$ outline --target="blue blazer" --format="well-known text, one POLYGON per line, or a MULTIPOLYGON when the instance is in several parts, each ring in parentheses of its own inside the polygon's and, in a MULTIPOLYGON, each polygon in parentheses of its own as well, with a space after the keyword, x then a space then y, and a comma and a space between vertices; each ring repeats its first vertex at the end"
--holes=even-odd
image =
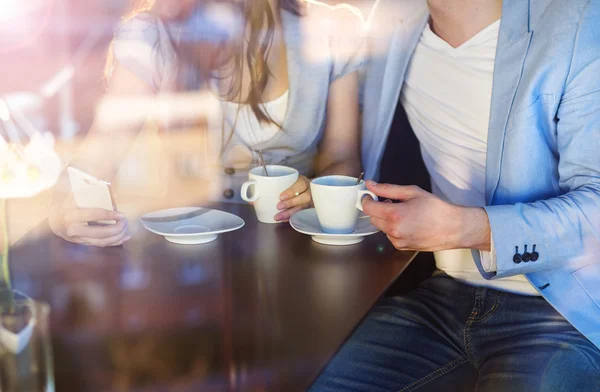
MULTIPOLYGON (((486 280, 524 274, 550 304, 596 345, 600 348, 600 0, 504 0, 502 18, 496 55, 488 139, 486 178, 486 206, 497 254, 497 271, 489 274, 482 269, 478 251, 473 253, 478 268, 486 280), (521 254, 526 244, 530 253, 534 245, 539 257, 536 261, 516 263, 513 259, 517 245, 521 254)), ((377 180, 384 148, 409 61, 429 18, 425 0, 379 0, 371 16, 371 60, 366 69, 363 92, 363 140, 362 155, 367 177, 377 180)))

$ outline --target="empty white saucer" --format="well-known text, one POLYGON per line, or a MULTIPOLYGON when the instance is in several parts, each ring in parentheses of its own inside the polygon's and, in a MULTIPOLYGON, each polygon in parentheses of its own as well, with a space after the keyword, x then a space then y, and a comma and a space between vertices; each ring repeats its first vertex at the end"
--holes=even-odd
POLYGON ((174 208, 150 213, 142 216, 141 221, 144 227, 151 232, 164 236, 167 241, 178 244, 201 244, 210 242, 216 240, 219 234, 236 230, 244 226, 244 220, 237 216, 227 212, 205 208, 193 207, 185 207, 183 208, 174 208))
POLYGON ((297 231, 304 234, 310 235, 315 242, 327 245, 334 245, 339 246, 356 244, 361 242, 368 236, 377 233, 379 230, 370 223, 370 219, 366 216, 358 217, 357 225, 354 232, 349 234, 330 234, 322 232, 317 216, 316 211, 313 207, 296 213, 291 217, 290 222, 291 226, 297 231))

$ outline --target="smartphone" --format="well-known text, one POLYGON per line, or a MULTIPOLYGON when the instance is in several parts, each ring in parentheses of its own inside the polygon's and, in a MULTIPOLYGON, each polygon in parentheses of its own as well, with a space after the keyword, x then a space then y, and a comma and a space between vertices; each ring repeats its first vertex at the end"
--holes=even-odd
MULTIPOLYGON (((72 191, 77 207, 82 209, 89 208, 99 208, 107 210, 116 210, 110 187, 110 183, 99 179, 79 169, 72 167, 67 168, 72 191)), ((116 224, 115 220, 103 220, 95 222, 88 222, 88 224, 98 224, 103 225, 116 224)))

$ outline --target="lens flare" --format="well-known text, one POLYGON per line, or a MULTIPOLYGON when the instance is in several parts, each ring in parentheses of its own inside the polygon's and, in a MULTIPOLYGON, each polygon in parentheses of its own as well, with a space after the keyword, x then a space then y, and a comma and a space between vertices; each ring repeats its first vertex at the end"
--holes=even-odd
POLYGON ((6 122, 10 120, 10 113, 7 106, 3 100, 0 100, 0 120, 6 122))
POLYGON ((34 42, 47 27, 54 9, 55 0, 29 0, 25 1, 11 0, 0 0, 0 53, 10 52, 27 46, 34 42))
POLYGON ((54 149, 54 136, 50 133, 35 133, 28 144, 23 148, 8 143, 0 156, 0 199, 24 198, 30 197, 53 186, 59 178, 62 167, 61 161, 54 149))

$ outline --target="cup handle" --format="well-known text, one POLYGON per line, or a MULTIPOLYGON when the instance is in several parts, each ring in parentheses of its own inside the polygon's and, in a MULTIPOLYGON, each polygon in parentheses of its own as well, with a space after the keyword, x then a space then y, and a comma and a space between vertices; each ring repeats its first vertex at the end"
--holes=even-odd
POLYGON ((243 200, 247 202, 252 203, 258 200, 259 199, 259 195, 258 182, 254 180, 251 180, 246 182, 242 185, 241 192, 241 196, 243 200), (255 192, 253 197, 251 198, 248 197, 248 191, 249 187, 254 185, 255 187, 255 192))
POLYGON ((373 192, 366 190, 362 190, 358 192, 356 207, 362 212, 364 212, 363 210, 362 201, 365 196, 370 196, 376 201, 378 201, 378 197, 373 192))

